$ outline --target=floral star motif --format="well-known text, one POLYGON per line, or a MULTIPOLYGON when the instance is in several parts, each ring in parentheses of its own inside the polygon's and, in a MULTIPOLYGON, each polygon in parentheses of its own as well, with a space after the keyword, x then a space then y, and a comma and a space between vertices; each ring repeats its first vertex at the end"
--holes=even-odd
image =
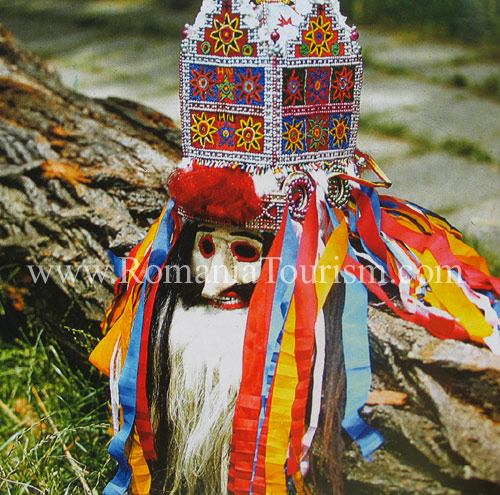
POLYGON ((227 99, 234 102, 235 100, 234 90, 236 85, 235 83, 231 83, 227 74, 226 74, 223 82, 217 84, 219 89, 220 101, 223 101, 227 99))
POLYGON ((294 154, 297 150, 304 151, 304 145, 303 140, 305 136, 302 131, 304 122, 302 121, 295 121, 292 123, 285 122, 286 131, 283 133, 283 137, 286 141, 285 148, 285 152, 290 151, 294 154))
POLYGON ((246 151, 250 151, 253 149, 260 151, 261 149, 261 142, 263 135, 261 131, 262 123, 256 122, 253 121, 253 117, 249 116, 247 120, 242 119, 240 123, 240 128, 236 131, 236 135, 238 138, 237 147, 244 147, 246 151))
POLYGON ((309 131, 307 132, 307 136, 310 140, 309 146, 313 149, 318 150, 320 146, 326 145, 327 141, 328 134, 328 130, 326 126, 326 119, 309 119, 309 131))
POLYGON ((193 136, 193 143, 199 142, 202 147, 205 147, 207 143, 214 144, 214 139, 213 134, 217 133, 217 128, 213 125, 215 121, 215 117, 207 117, 206 113, 202 111, 201 115, 193 114, 192 117, 194 122, 191 127, 191 129, 193 136))
POLYGON ((213 81, 214 71, 206 72, 206 69, 203 65, 200 70, 192 69, 192 77, 190 83, 193 87, 193 97, 200 96, 204 101, 209 96, 215 99, 214 87, 216 83, 213 81))
POLYGON ((354 69, 348 70, 348 67, 343 67, 341 71, 334 71, 334 77, 332 83, 333 101, 339 101, 343 103, 345 99, 352 99, 352 93, 351 91, 354 85, 354 69))
POLYGON ((331 45, 333 41, 334 34, 331 28, 331 20, 324 19, 323 15, 319 15, 316 19, 311 19, 310 24, 310 30, 305 34, 304 39, 305 41, 309 42, 310 54, 320 56, 332 54, 332 49, 331 45))
POLYGON ((239 18, 235 16, 232 20, 230 16, 226 11, 223 24, 219 19, 214 18, 214 31, 210 33, 210 37, 216 40, 215 49, 216 53, 222 50, 225 56, 228 56, 231 50, 240 53, 240 47, 237 42, 244 34, 242 30, 238 29, 239 25, 239 18))
POLYGON ((343 144, 348 142, 348 132, 350 131, 349 122, 349 117, 344 117, 344 115, 340 114, 338 119, 332 118, 333 126, 330 132, 332 135, 334 140, 333 145, 335 147, 342 148, 343 144))
POLYGON ((328 102, 329 84, 330 73, 329 69, 323 69, 318 67, 310 70, 308 74, 309 78, 307 87, 308 93, 307 95, 308 103, 319 104, 328 102))
POLYGON ((295 105, 303 101, 303 86, 302 75, 295 70, 297 69, 293 69, 291 73, 285 78, 284 97, 284 105, 295 105))
POLYGON ((239 92, 238 97, 238 101, 246 101, 246 104, 250 105, 254 100, 258 103, 262 103, 262 100, 260 92, 262 92, 264 88, 259 83, 261 73, 252 74, 252 70, 249 68, 247 68, 246 75, 238 74, 240 81, 236 86, 236 88, 239 92))
POLYGON ((234 140, 235 130, 227 120, 223 125, 218 131, 219 139, 219 145, 222 146, 227 144, 229 146, 234 146, 234 140))

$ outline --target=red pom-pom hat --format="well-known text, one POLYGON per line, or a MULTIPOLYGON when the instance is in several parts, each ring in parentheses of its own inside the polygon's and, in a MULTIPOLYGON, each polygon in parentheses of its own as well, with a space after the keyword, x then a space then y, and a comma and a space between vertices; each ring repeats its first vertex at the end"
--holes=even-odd
POLYGON ((262 200, 256 193, 252 177, 247 173, 239 169, 234 170, 229 168, 212 168, 196 164, 189 170, 178 169, 171 177, 169 181, 169 190, 181 212, 188 217, 225 224, 243 225, 250 222, 262 213, 262 200))

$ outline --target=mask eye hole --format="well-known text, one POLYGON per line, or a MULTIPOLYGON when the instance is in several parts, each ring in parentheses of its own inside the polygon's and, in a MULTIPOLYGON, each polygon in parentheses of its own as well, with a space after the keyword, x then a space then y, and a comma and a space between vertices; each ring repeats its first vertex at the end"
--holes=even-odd
POLYGON ((204 235, 200 240, 198 244, 199 249, 204 258, 208 258, 212 257, 215 252, 215 245, 211 235, 204 235))
POLYGON ((231 244, 231 250, 233 255, 238 261, 243 262, 253 262, 258 260, 260 256, 259 250, 254 246, 248 242, 244 241, 236 241, 231 244))

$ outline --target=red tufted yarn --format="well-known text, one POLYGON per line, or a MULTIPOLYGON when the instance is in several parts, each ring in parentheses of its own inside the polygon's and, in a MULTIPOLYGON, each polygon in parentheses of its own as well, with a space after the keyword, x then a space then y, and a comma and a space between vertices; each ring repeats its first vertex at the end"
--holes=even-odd
POLYGON ((221 223, 243 224, 257 217, 262 211, 262 205, 261 200, 255 191, 254 183, 249 174, 239 169, 205 167, 195 164, 192 169, 178 171, 171 176, 168 186, 171 195, 175 200, 177 205, 182 207, 188 215, 193 217, 221 223))

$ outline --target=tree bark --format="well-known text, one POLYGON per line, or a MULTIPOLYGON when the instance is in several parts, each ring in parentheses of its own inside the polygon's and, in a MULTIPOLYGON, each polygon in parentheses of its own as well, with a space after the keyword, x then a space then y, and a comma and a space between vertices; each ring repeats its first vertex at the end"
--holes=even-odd
POLYGON ((81 362, 85 362, 90 349, 100 335, 99 326, 106 304, 110 300, 115 277, 111 269, 106 250, 110 249, 119 256, 126 256, 131 248, 142 239, 149 225, 158 215, 166 200, 165 180, 180 157, 180 135, 169 118, 139 104, 114 98, 103 100, 91 99, 63 87, 53 70, 32 54, 23 50, 7 31, 0 29, 0 272, 5 310, 3 329, 13 332, 23 320, 54 335, 81 362), (48 277, 44 283, 41 268, 48 277))
POLYGON ((371 309, 369 314, 370 338, 372 365, 372 391, 397 391, 409 396, 405 405, 379 404, 363 407, 363 417, 384 435, 386 442, 382 448, 374 454, 373 462, 363 461, 353 443, 348 441, 344 459, 344 474, 346 478, 346 493, 355 495, 374 494, 398 494, 448 495, 471 494, 493 495, 500 492, 500 358, 485 348, 452 340, 437 339, 422 328, 375 309, 371 309))
MULTIPOLYGON (((180 135, 169 118, 139 104, 112 98, 101 100, 87 98, 63 87, 54 71, 35 56, 23 50, 6 30, 0 29, 0 271, 3 333, 14 332, 20 323, 28 323, 53 335, 76 361, 83 364, 100 333, 98 325, 111 298, 114 278, 106 252, 107 248, 122 257, 142 239, 150 223, 157 217, 166 200, 165 180, 180 157, 180 135), (43 268, 47 277, 45 284, 39 268, 43 268)), ((489 351, 471 344, 436 339, 424 330, 378 310, 370 310, 370 332, 374 390, 379 392, 363 410, 364 418, 383 433, 387 443, 374 456, 373 462, 364 461, 353 443, 346 436, 344 460, 345 493, 354 495, 411 494, 447 495, 468 494, 498 494, 500 490, 500 359, 489 351)), ((314 444, 315 469, 312 476, 336 478, 340 467, 332 453, 341 450, 339 439, 328 434, 328 428, 338 427, 339 414, 327 416, 324 409, 320 434, 314 444)), ((338 370, 341 357, 337 341, 337 361, 330 363, 324 394, 338 404, 344 389, 338 370)), ((341 490, 328 485, 323 495, 341 490)))

